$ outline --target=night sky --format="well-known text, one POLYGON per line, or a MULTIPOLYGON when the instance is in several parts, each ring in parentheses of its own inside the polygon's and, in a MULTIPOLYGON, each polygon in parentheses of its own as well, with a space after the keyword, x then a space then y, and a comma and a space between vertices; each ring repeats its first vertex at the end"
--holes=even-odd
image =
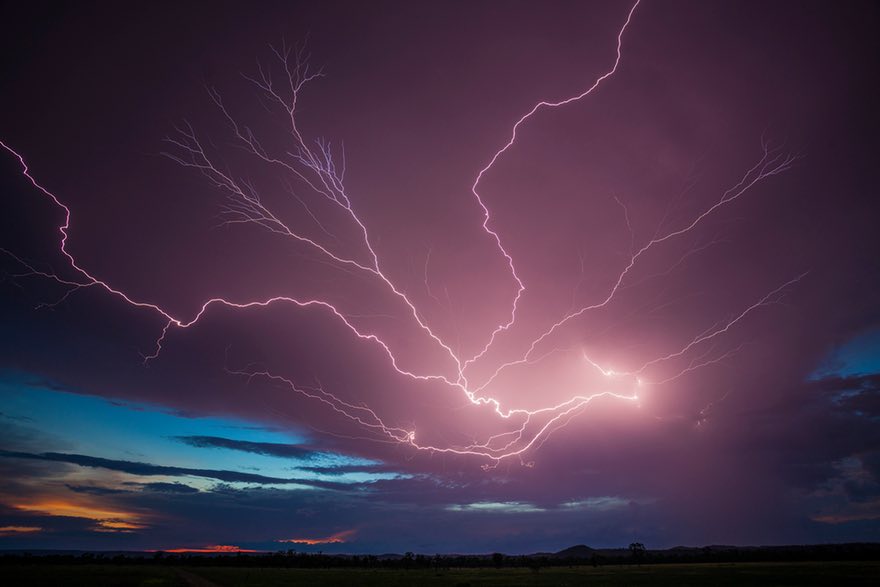
POLYGON ((0 548, 321 550, 325 552, 537 552, 572 546, 774 544, 880 540, 880 215, 877 4, 872 2, 646 1, 428 2, 3 3, 0 90, 0 511, 0 548))

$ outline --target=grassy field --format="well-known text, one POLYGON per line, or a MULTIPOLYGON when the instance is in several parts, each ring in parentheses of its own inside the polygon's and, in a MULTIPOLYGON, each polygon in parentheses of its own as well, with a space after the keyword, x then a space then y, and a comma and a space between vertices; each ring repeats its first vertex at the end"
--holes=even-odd
POLYGON ((171 587, 233 587, 328 586, 375 587, 494 586, 500 587, 535 586, 678 586, 707 585, 723 587, 736 585, 763 586, 880 585, 880 562, 836 562, 832 563, 765 563, 661 565, 560 568, 547 568, 536 572, 526 569, 455 569, 444 571, 404 570, 348 570, 334 569, 318 570, 258 568, 192 568, 120 566, 20 566, 0 568, 4 585, 34 587, 52 586, 171 587))
POLYGON ((747 585, 776 586, 851 585, 880 585, 880 563, 848 563, 710 564, 658 565, 605 567, 547 568, 536 572, 526 569, 455 569, 447 571, 320 570, 280 569, 193 569, 201 576, 221 586, 272 587, 285 585, 310 586, 331 586, 336 585, 374 587, 494 586, 501 587, 536 586, 592 586, 601 587, 632 586, 747 585))
POLYGON ((144 587, 186 587, 190 584, 176 569, 160 567, 96 565, 78 565, 74 566, 58 565, 36 565, 0 566, 0 582, 5 586, 43 587, 58 586, 85 587, 129 587, 133 586, 144 587))

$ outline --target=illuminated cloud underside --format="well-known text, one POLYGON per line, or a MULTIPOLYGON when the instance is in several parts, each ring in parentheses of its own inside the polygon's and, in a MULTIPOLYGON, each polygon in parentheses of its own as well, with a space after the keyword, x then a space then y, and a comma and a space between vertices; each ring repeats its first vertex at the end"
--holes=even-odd
POLYGON ((358 532, 354 529, 337 532, 327 537, 313 538, 293 538, 277 540, 281 543, 285 543, 306 545, 339 544, 347 542, 358 532))

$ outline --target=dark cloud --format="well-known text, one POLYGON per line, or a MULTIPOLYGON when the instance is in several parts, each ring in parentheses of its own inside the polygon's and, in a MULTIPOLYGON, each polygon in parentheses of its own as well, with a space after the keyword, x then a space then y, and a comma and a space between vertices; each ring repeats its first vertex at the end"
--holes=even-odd
POLYGON ((18 422, 32 422, 34 419, 26 416, 19 416, 11 415, 0 412, 0 417, 4 418, 18 422))
POLYGON ((90 485, 81 485, 65 484, 66 488, 76 493, 81 493, 99 496, 106 496, 130 493, 137 490, 144 491, 174 494, 189 493, 198 493, 199 489, 190 486, 183 483, 157 482, 146 483, 130 482, 125 482, 121 484, 132 489, 113 488, 90 485))
POLYGON ((199 489, 180 483, 155 482, 151 483, 145 483, 137 484, 142 490, 155 492, 177 494, 187 494, 198 493, 199 489))
POLYGON ((128 491, 124 489, 103 487, 90 485, 79 485, 65 484, 66 488, 76 493, 81 493, 101 496, 122 494, 128 491))
POLYGON ((165 466, 139 462, 108 459, 75 454, 51 453, 43 453, 39 454, 9 451, 0 451, 0 457, 19 459, 26 459, 68 463, 86 467, 98 467, 138 475, 194 476, 215 479, 227 482, 235 482, 265 484, 294 484, 326 489, 344 490, 351 489, 351 484, 318 481, 295 478, 281 478, 241 472, 165 466))
POLYGON ((394 470, 391 466, 385 465, 340 465, 338 466, 297 466, 297 470, 306 471, 327 475, 340 475, 359 472, 368 473, 376 473, 393 472, 394 470))
POLYGON ((287 444, 245 441, 211 436, 180 436, 175 439, 188 445, 199 448, 221 448, 264 455, 309 460, 317 456, 321 453, 313 447, 287 444))

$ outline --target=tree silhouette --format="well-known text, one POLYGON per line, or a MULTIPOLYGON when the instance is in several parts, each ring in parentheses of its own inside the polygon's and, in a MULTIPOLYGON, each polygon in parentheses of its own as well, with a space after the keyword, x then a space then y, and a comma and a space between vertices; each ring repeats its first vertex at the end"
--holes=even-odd
POLYGON ((633 560, 638 563, 642 561, 644 557, 646 552, 646 548, 643 543, 635 542, 629 545, 629 549, 631 553, 633 560))

